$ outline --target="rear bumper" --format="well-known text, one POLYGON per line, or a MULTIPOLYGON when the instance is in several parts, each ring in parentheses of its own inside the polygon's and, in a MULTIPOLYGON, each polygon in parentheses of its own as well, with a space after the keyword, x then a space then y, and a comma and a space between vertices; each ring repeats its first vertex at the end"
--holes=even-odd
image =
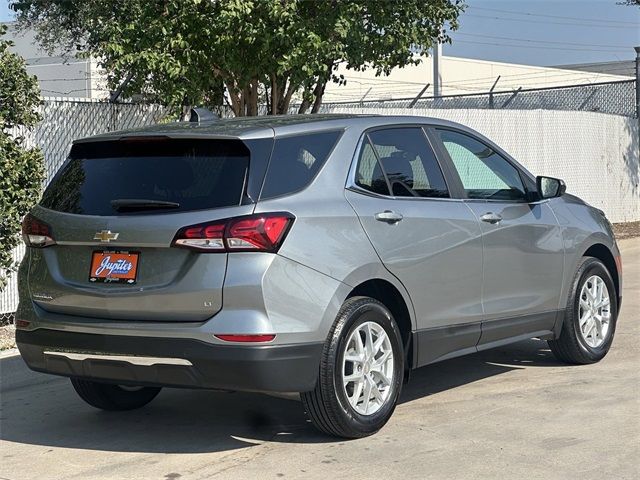
POLYGON ((323 343, 311 343, 287 345, 257 345, 245 346, 212 344, 192 339, 91 334, 40 328, 32 331, 16 330, 16 341, 22 357, 31 369, 46 373, 122 384, 239 390, 249 391, 298 392, 313 390, 316 382, 323 343))

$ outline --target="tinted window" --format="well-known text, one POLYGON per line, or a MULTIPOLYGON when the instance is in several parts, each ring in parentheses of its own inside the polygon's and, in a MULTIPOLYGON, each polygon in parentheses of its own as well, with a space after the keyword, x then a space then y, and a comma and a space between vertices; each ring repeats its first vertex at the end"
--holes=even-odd
POLYGON ((366 190, 383 195, 390 195, 388 185, 379 163, 375 152, 371 144, 367 138, 363 144, 360 153, 356 175, 356 184, 366 190))
POLYGON ((77 144, 72 149, 70 158, 53 180, 43 195, 41 205, 47 208, 68 213, 105 216, 122 214, 172 212, 205 209, 237 205, 241 203, 249 161, 249 151, 240 141, 160 140, 117 141, 77 144), (146 200, 158 204, 150 208, 122 208, 122 200, 146 200), (172 205, 164 207, 157 202, 167 202, 172 205), (112 204, 117 200, 121 202, 119 206, 112 204))
POLYGON ((514 200, 520 201, 526 198, 525 189, 517 169, 505 159, 485 144, 467 135, 457 132, 446 130, 438 130, 439 134, 448 152, 459 175, 468 198, 483 199, 514 200))
POLYGON ((299 191, 309 185, 325 162, 342 132, 325 132, 294 136, 276 139, 262 192, 261 199, 266 199, 299 191))
POLYGON ((444 178, 434 153, 427 141, 422 129, 418 127, 411 128, 397 128, 372 131, 369 136, 394 196, 437 197, 449 197, 448 192, 444 178))

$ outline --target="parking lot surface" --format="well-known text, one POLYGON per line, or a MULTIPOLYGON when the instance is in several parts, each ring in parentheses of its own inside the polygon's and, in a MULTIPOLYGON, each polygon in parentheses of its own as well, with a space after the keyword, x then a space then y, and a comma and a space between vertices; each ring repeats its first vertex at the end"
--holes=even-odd
POLYGON ((292 399, 253 394, 165 389, 147 408, 123 413, 100 412, 79 400, 67 379, 30 372, 18 355, 0 357, 0 479, 138 479, 182 480, 220 478, 241 479, 423 479, 427 478, 640 479, 640 238, 621 240, 624 271, 623 305, 612 350, 599 365, 569 366, 557 363, 544 342, 534 340, 425 367, 415 372, 390 423, 374 437, 353 441, 335 440, 318 434, 306 420, 300 402, 292 399))

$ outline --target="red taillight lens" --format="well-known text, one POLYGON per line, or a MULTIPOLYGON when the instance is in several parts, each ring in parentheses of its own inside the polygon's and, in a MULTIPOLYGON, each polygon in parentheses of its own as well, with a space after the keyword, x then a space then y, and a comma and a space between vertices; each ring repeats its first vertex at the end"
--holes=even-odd
POLYGON ((187 247, 198 250, 211 252, 220 251, 225 251, 224 238, 224 232, 227 225, 223 222, 215 222, 217 223, 203 224, 183 228, 178 232, 174 241, 174 245, 187 247))
POLYGON ((216 334, 215 337, 220 339, 224 341, 235 342, 252 343, 269 342, 275 339, 276 335, 274 334, 216 334))
POLYGON ((280 215, 273 216, 261 216, 232 220, 229 224, 225 240, 226 240, 228 249, 233 251, 244 250, 276 251, 287 232, 292 219, 290 216, 280 215))
POLYGON ((185 247, 205 252, 257 251, 268 252, 277 252, 293 222, 294 218, 290 213, 267 213, 235 218, 185 227, 178 231, 172 245, 185 247))
POLYGON ((25 244, 30 247, 41 248, 56 244, 53 238, 52 230, 50 226, 44 222, 29 214, 23 219, 22 226, 22 233, 25 244))

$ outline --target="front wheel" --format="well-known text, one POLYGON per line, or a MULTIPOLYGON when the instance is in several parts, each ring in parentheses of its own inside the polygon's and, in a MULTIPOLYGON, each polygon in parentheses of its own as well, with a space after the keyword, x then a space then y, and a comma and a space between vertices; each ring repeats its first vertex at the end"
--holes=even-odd
POLYGON ((345 438, 359 438, 373 434, 385 425, 393 413, 401 390, 404 368, 404 358, 401 335, 392 314, 380 301, 367 297, 351 297, 344 303, 331 330, 323 351, 318 379, 315 390, 300 394, 303 404, 313 424, 324 433, 345 438))
POLYGON ((559 339, 547 341, 551 350, 558 359, 567 363, 578 364, 588 364, 596 362, 602 359, 610 349, 614 336, 618 311, 615 286, 608 270, 600 260, 592 257, 584 257, 575 274, 569 297, 561 333, 559 339))
POLYGON ((157 396, 161 389, 158 387, 134 387, 96 382, 72 377, 71 382, 78 395, 87 403, 92 406, 103 410, 116 411, 130 410, 139 408, 147 404, 157 396))

